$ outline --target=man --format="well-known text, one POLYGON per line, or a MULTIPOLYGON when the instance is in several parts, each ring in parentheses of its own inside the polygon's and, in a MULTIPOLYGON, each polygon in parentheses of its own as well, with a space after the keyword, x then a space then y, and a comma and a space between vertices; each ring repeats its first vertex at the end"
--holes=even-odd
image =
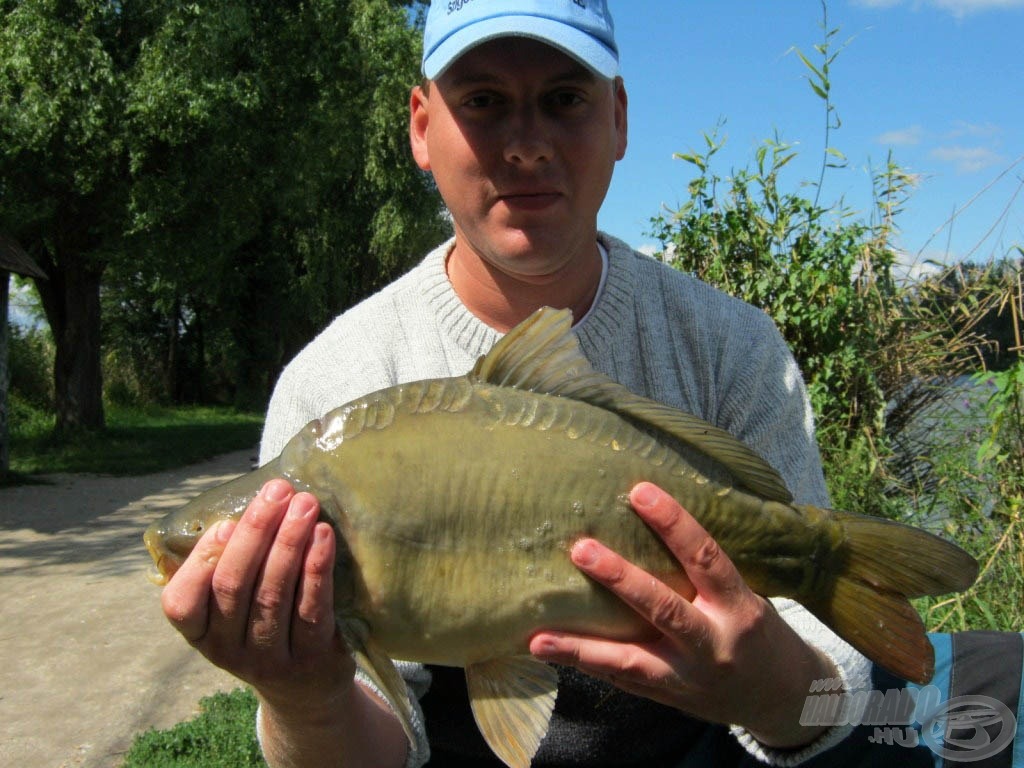
MULTIPOLYGON (((426 23, 422 83, 410 93, 410 141, 416 164, 432 173, 454 220, 455 236, 394 284, 339 318, 292 362, 279 381, 268 413, 260 459, 267 461, 307 421, 359 395, 405 381, 462 374, 509 329, 542 305, 572 308, 582 349, 596 367, 635 391, 716 422, 753 446, 780 471, 799 502, 827 504, 807 401, 795 364, 777 331, 762 314, 597 232, 596 220, 616 163, 627 149, 627 95, 619 72, 612 22, 603 1, 465 0, 433 3, 426 23)), ((661 632, 657 641, 633 645, 545 630, 532 638, 529 650, 542 659, 563 665, 552 726, 536 757, 535 765, 675 765, 692 758, 713 733, 725 733, 703 721, 728 725, 749 753, 767 762, 793 764, 840 741, 848 730, 802 727, 798 719, 812 681, 824 678, 862 679, 867 662, 791 601, 771 603, 753 594, 716 544, 685 511, 657 488, 643 483, 630 496, 636 512, 663 537, 688 574, 694 591, 683 597, 593 540, 578 541, 570 555, 578 568, 616 593, 661 632)), ((421 766, 433 749, 433 765, 486 765, 490 757, 469 717, 461 676, 405 663, 399 665, 419 703, 414 712, 418 743, 411 749, 394 715, 356 671, 332 623, 330 571, 336 545, 329 525, 316 522, 317 500, 279 480, 268 483, 237 524, 225 523, 209 532, 163 593, 166 616, 202 654, 254 686, 260 701, 259 733, 271 765, 421 766)))

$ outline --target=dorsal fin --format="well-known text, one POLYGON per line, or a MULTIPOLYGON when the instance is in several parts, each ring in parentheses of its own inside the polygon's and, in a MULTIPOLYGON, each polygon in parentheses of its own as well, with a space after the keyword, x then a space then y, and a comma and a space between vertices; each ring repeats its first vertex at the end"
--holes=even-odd
POLYGON ((571 311, 543 307, 507 333, 488 353, 479 359, 470 374, 472 379, 500 386, 505 386, 580 400, 611 411, 669 435, 719 462, 746 489, 767 499, 789 503, 792 497, 778 473, 750 448, 727 432, 695 416, 635 394, 594 369, 583 355, 572 329, 571 311))
POLYGON ((492 384, 551 394, 565 384, 594 372, 589 362, 582 354, 575 336, 571 333, 572 315, 570 310, 555 310, 549 307, 542 307, 513 328, 485 355, 479 358, 470 374, 472 378, 492 384))

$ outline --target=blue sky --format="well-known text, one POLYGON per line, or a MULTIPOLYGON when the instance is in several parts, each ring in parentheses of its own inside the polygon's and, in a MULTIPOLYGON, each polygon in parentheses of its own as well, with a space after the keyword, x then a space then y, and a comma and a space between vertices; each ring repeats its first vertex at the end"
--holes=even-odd
MULTIPOLYGON (((828 26, 841 28, 832 45, 845 47, 831 67, 833 101, 842 124, 830 142, 848 158, 848 168, 828 171, 820 202, 831 205, 841 201, 868 220, 871 206, 871 172, 884 167, 891 148, 896 162, 917 177, 917 188, 897 222, 901 229, 898 245, 909 261, 928 259, 985 261, 1024 241, 1024 0, 839 0, 828 3, 828 26), (966 206, 949 227, 946 220, 966 206)), ((757 146, 777 133, 801 153, 782 176, 782 190, 800 192, 800 182, 818 180, 824 143, 824 104, 809 88, 806 69, 792 49, 797 47, 817 65, 814 46, 823 40, 821 3, 809 0, 610 0, 630 106, 629 149, 618 166, 598 225, 638 248, 655 244, 648 221, 666 206, 675 207, 687 198, 687 184, 696 170, 671 155, 704 148, 704 135, 724 120, 720 133, 727 141, 712 167, 721 177, 753 164, 757 146)))

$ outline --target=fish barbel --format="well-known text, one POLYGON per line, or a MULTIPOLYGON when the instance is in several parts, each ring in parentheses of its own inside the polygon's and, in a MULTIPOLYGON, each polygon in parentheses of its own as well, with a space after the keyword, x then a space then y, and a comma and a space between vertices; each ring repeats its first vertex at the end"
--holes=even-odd
POLYGON ((543 308, 512 330, 465 376, 401 384, 357 399, 308 424, 265 467, 205 493, 151 526, 143 537, 164 584, 206 529, 223 518, 237 518, 266 481, 278 476, 319 497, 322 518, 334 526, 339 548, 334 570, 336 622, 361 668, 378 685, 412 739, 407 691, 390 658, 465 668, 473 716, 490 747, 509 767, 526 768, 546 732, 557 691, 557 671, 528 655, 528 638, 543 628, 623 639, 646 637, 651 629, 634 610, 574 568, 567 553, 579 538, 594 537, 668 584, 682 587, 686 576, 663 542, 630 510, 627 493, 640 481, 651 481, 672 495, 720 544, 754 592, 795 599, 873 661, 905 679, 925 684, 933 675, 933 653, 920 618, 906 598, 965 590, 977 576, 977 562, 963 550, 925 531, 889 521, 796 504, 778 474, 742 442, 701 419, 634 394, 591 368, 571 331, 571 313, 543 308))

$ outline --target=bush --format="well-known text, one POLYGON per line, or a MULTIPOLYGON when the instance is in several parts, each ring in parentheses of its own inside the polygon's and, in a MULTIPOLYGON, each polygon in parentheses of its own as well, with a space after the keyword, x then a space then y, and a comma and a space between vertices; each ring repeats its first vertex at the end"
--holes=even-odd
POLYGON ((829 145, 831 129, 837 128, 829 83, 830 45, 837 30, 827 29, 824 43, 814 47, 823 60, 816 66, 801 54, 813 90, 824 102, 826 122, 825 153, 818 181, 799 188, 815 190, 813 199, 780 189, 780 174, 797 153, 777 138, 762 143, 752 166, 722 178, 712 168, 721 144, 717 130, 705 136, 705 149, 676 156, 696 169, 685 204, 651 220, 665 261, 765 310, 781 330, 803 371, 818 424, 818 441, 834 507, 913 523, 954 539, 979 559, 982 575, 972 589, 951 598, 917 601, 932 630, 1018 629, 1024 621, 1022 604, 1005 597, 1024 593, 1024 370, 1019 363, 986 379, 993 393, 967 429, 963 423, 942 423, 959 393, 958 385, 996 352, 1001 360, 1018 356, 1022 346, 1021 264, 1007 259, 983 268, 955 266, 915 282, 897 280, 896 220, 911 189, 913 178, 890 159, 873 177, 875 208, 866 222, 841 205, 830 207, 819 204, 826 169, 843 167, 846 159, 829 145), (1007 308, 1012 321, 1009 331, 1004 320, 1007 308))
POLYGON ((8 416, 9 438, 13 443, 29 440, 41 435, 51 435, 55 422, 55 415, 50 411, 41 409, 32 402, 24 398, 20 391, 10 391, 8 395, 8 416))
MULTIPOLYGON (((1024 603, 1012 597, 1024 594, 1024 362, 1019 361, 1011 368, 997 374, 982 374, 974 378, 973 386, 982 393, 979 405, 969 400, 950 428, 943 431, 930 458, 943 481, 915 497, 915 523, 937 525, 972 553, 982 566, 978 581, 967 592, 943 599, 931 598, 917 601, 930 628, 951 631, 970 629, 1019 630, 1024 624, 1024 603)), ((1020 294, 1015 301, 1023 303, 1020 294)))
POLYGON ((213 765, 234 768, 265 768, 266 764, 262 757, 255 734, 254 721, 257 703, 251 691, 238 689, 230 693, 218 693, 199 701, 203 712, 195 718, 163 731, 149 730, 136 737, 125 758, 123 768, 208 768, 213 765))
POLYGON ((9 355, 8 362, 10 374, 9 395, 32 409, 45 411, 52 410, 54 406, 53 370, 55 349, 52 337, 47 329, 14 325, 9 325, 9 355))

